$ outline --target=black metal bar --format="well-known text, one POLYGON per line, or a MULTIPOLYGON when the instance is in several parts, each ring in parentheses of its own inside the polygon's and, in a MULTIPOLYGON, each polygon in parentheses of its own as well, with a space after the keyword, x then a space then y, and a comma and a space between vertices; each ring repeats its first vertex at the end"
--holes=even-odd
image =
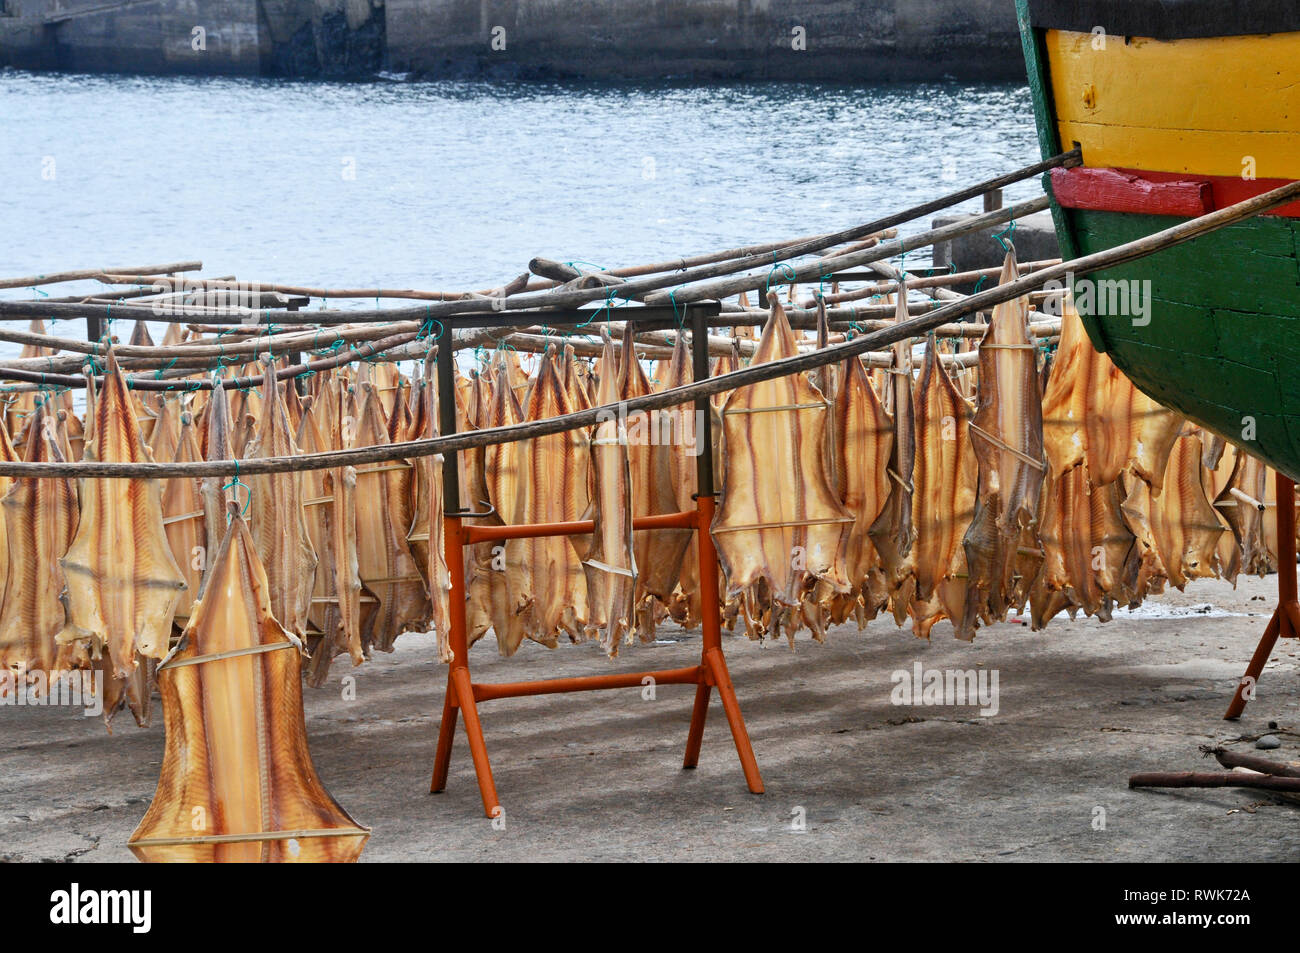
POLYGON ((102 318, 95 316, 86 316, 87 332, 87 340, 91 342, 98 342, 102 340, 103 336, 103 331, 102 318))
MULTIPOLYGON (((454 369, 454 351, 452 347, 452 327, 444 322, 439 338, 436 361, 439 408, 439 431, 442 436, 456 433, 456 415, 454 369)), ((461 511, 461 501, 459 478, 459 453, 453 452, 444 455, 443 470, 444 510, 450 512, 461 511)))
MULTIPOLYGON (((713 468, 711 398, 706 396, 695 400, 697 463, 697 494, 707 496, 715 495, 713 468)), ((707 339, 708 333, 708 316, 703 309, 692 312, 692 343, 693 377, 696 382, 706 380, 710 375, 707 339)))

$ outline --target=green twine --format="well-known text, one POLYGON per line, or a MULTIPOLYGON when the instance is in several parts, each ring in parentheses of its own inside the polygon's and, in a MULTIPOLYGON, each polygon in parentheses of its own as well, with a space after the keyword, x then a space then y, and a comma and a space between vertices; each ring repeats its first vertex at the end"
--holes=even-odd
POLYGON ((1000 232, 994 233, 992 237, 998 242, 1001 247, 1004 254, 1010 253, 1016 227, 1016 219, 1011 219, 1008 224, 1007 228, 1000 232), (1003 236, 1007 236, 1005 241, 1003 236))
MULTIPOLYGON (((222 490, 231 490, 242 486, 246 492, 246 500, 241 515, 246 514, 251 503, 251 488, 240 479, 239 474, 239 460, 234 460, 235 472, 231 481, 223 486, 222 490)), ((230 523, 231 519, 230 514, 227 514, 227 522, 230 523)), ((237 503, 237 489, 234 495, 237 503)))
POLYGON ((989 276, 981 274, 973 289, 972 294, 978 293, 981 287, 989 276))
POLYGON ((788 262, 780 262, 770 270, 765 281, 764 288, 765 296, 770 288, 770 282, 772 275, 778 271, 783 269, 789 273, 788 276, 789 280, 793 282, 796 277, 796 271, 788 262))
POLYGON ((155 379, 161 380, 164 373, 177 363, 178 357, 175 357, 165 365, 157 370, 155 374, 155 379))

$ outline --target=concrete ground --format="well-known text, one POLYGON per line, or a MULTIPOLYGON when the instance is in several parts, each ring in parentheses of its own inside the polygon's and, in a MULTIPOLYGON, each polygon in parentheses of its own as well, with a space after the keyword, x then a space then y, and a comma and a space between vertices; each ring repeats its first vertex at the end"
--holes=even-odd
MULTIPOLYGON (((1242 580, 1236 590, 1218 581, 1193 583, 1109 624, 1060 617, 1042 634, 1011 623, 983 631, 973 645, 958 643, 942 623, 926 645, 882 618, 861 633, 851 626, 832 631, 826 644, 756 645, 735 636, 725 646, 768 793, 747 794, 716 693, 698 770, 679 769, 693 689, 662 685, 650 701, 637 689, 489 702, 481 710, 506 819, 503 831, 484 818, 464 737, 459 732, 446 794, 427 794, 445 677, 426 636, 405 636, 396 651, 352 671, 342 659, 327 689, 305 691, 313 758, 328 789, 372 834, 363 861, 627 860, 1276 861, 1300 859, 1299 808, 1262 792, 1239 790, 1130 791, 1125 783, 1131 771, 1212 769, 1198 745, 1265 734, 1272 719, 1283 747, 1266 755, 1300 759, 1300 662, 1294 642, 1281 643, 1240 723, 1220 720, 1277 593, 1274 578, 1242 580), (981 669, 998 673, 998 713, 984 718, 976 707, 892 705, 892 673, 918 661, 927 669, 981 669), (344 701, 340 678, 356 675, 356 700, 344 701)), ((0 858, 27 861, 127 861, 126 842, 154 791, 163 741, 162 723, 138 731, 124 715, 111 737, 96 720, 69 709, 0 707, 0 858)), ((482 642, 470 656, 479 681, 502 681, 691 665, 699 652, 699 635, 665 627, 660 645, 630 647, 611 665, 590 644, 549 651, 530 644, 508 661, 482 642)))

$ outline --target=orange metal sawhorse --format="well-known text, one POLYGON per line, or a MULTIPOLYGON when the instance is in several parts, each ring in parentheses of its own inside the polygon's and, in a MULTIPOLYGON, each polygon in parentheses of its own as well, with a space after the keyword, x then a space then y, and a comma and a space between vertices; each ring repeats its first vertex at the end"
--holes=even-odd
MULTIPOLYGON (((458 715, 462 716, 486 816, 498 817, 500 807, 477 706, 478 702, 501 698, 642 686, 649 677, 657 684, 695 684, 696 693, 682 767, 697 766, 712 688, 718 690, 750 792, 761 795, 764 788, 722 649, 718 559, 710 531, 715 507, 708 397, 695 403, 702 429, 695 438, 703 450, 697 457, 696 510, 634 519, 633 529, 688 528, 696 532, 700 570, 703 643, 699 665, 679 669, 492 684, 474 683, 469 671, 464 580, 464 546, 479 542, 594 532, 594 521, 505 526, 468 526, 462 521, 477 514, 447 509, 444 513, 444 552, 452 584, 449 641, 454 657, 450 665, 430 792, 445 790, 458 715)), ((445 322, 437 355, 440 431, 444 435, 456 432, 453 353, 451 346, 452 321, 445 322)), ((459 471, 455 452, 444 459, 444 505, 460 506, 459 471)), ((693 321, 693 341, 707 341, 707 316, 719 310, 714 306, 686 306, 693 321)), ((708 377, 708 348, 693 348, 695 380, 708 377)), ((502 312, 489 323, 510 327, 512 318, 502 312)), ((590 323, 590 314, 572 323, 590 323)), ((637 308, 635 314, 663 309, 637 308)), ((558 323, 548 311, 551 325, 558 323)))
POLYGON ((1230 720, 1239 718, 1248 700, 1253 699, 1255 686, 1278 638, 1300 638, 1300 604, 1297 593, 1297 557, 1295 503, 1295 482, 1277 471, 1275 477, 1276 515, 1278 539, 1278 578, 1279 602, 1236 690, 1224 718, 1230 720))

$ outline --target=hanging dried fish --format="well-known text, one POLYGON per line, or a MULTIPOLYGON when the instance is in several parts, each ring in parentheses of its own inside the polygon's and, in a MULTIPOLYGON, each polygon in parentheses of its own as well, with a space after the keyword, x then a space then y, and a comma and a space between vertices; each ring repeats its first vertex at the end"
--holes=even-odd
MULTIPOLYGON (((524 613, 527 637, 553 648, 561 631, 574 640, 583 639, 587 608, 586 577, 575 545, 566 535, 506 541, 506 571, 520 570, 521 583, 517 601, 526 593, 527 602, 516 602, 516 610, 524 613)), ((574 430, 520 442, 519 461, 523 495, 522 519, 509 522, 551 523, 579 520, 589 505, 587 489, 590 454, 588 437, 582 430, 574 430)), ((552 350, 543 356, 539 374, 530 394, 525 416, 529 420, 540 420, 572 412, 552 350)))
POLYGON ((1170 582, 1181 591, 1189 579, 1216 575, 1215 558, 1218 541, 1224 530, 1206 492, 1201 459, 1202 443, 1198 435, 1189 431, 1178 439, 1171 453, 1163 493, 1150 499, 1150 519, 1155 541, 1170 582))
MULTIPOLYGON (((630 483, 630 496, 633 516, 637 518, 679 512, 680 506, 673 484, 674 455, 686 456, 692 468, 695 462, 683 440, 683 418, 694 415, 692 406, 627 415, 625 441, 630 483)), ((636 578, 636 633, 644 641, 654 640, 657 607, 669 602, 680 577, 684 558, 693 533, 683 529, 640 530, 633 537, 636 578)), ((611 401, 629 401, 651 393, 653 388, 635 355, 633 325, 629 323, 626 329, 614 389, 607 392, 611 401)), ((604 393, 604 373, 614 376, 613 363, 602 368, 601 388, 604 393)))
MULTIPOLYGON (((633 528, 633 488, 629 468, 630 451, 626 429, 617 414, 606 414, 598 421, 590 444, 595 490, 591 503, 591 517, 595 524, 590 546, 583 561, 588 591, 587 638, 596 638, 607 655, 614 657, 625 634, 630 636, 633 628, 634 598, 638 589, 638 563, 634 555, 633 528)), ((606 334, 599 366, 599 383, 595 399, 597 405, 613 404, 619 400, 619 390, 625 376, 617 374, 618 362, 612 342, 606 334)), ((625 339, 624 362, 636 363, 625 339)))
POLYGON ((315 770, 308 749, 300 686, 300 642, 275 619, 270 606, 270 583, 236 503, 231 505, 231 525, 216 554, 199 601, 176 649, 163 661, 158 676, 167 733, 158 786, 150 807, 127 844, 145 862, 349 862, 357 859, 369 835, 326 791, 315 770))
POLYGON ((911 608, 915 635, 927 638, 934 623, 945 616, 953 620, 958 638, 973 639, 973 625, 966 629, 967 565, 962 541, 972 519, 976 501, 977 465, 970 422, 972 411, 940 363, 934 335, 929 336, 921 376, 916 389, 914 412, 917 452, 913 474, 914 486, 912 513, 915 530, 914 558, 916 587, 911 608))
MULTIPOLYGON (((821 579, 829 580, 835 592, 847 589, 843 566, 844 541, 853 518, 843 507, 830 482, 825 451, 829 404, 804 375, 794 375, 740 388, 731 393, 723 408, 723 497, 711 528, 728 580, 728 593, 733 596, 761 581, 770 589, 770 599, 784 606, 797 606, 803 593, 821 579)), ((797 342, 775 293, 769 293, 770 315, 752 362, 759 364, 797 354, 797 342)))
MULTIPOLYGON (((893 346, 893 363, 887 380, 888 410, 892 410, 894 431, 891 453, 886 473, 892 483, 884 507, 867 534, 878 552, 896 624, 902 626, 914 596, 916 559, 913 550, 915 531, 912 514, 914 489, 913 476, 917 450, 914 409, 911 346, 909 341, 900 341, 893 346)), ((897 308, 896 321, 907 320, 906 289, 901 287, 896 302, 897 308)))
MULTIPOLYGON (((356 534, 355 468, 345 467, 328 470, 311 470, 302 472, 302 504, 307 532, 318 558, 309 619, 319 634, 313 641, 311 658, 307 665, 308 683, 318 688, 326 682, 333 658, 347 653, 355 666, 364 661, 365 634, 375 618, 375 597, 363 591, 359 575, 356 534)), ((327 381, 304 412, 297 434, 297 444, 303 454, 343 449, 338 381, 327 381)))
MULTIPOLYGON (((423 580, 407 540, 410 525, 409 502, 410 463, 402 460, 381 464, 367 464, 356 468, 357 481, 356 490, 357 511, 356 538, 360 581, 379 601, 378 615, 372 631, 373 645, 381 651, 391 652, 396 639, 403 631, 424 631, 428 614, 428 602, 423 580)), ((360 411, 355 410, 355 399, 350 399, 343 418, 344 439, 353 432, 352 446, 360 447, 391 444, 380 396, 372 384, 362 382, 363 396, 360 411)))
MULTIPOLYGON (((970 426, 979 472, 979 487, 973 519, 964 543, 970 575, 965 613, 960 629, 963 637, 972 638, 977 618, 1004 620, 1010 607, 1024 605, 1017 597, 1028 587, 1017 579, 1017 556, 1035 528, 1043 479, 1047 466, 1043 445, 1043 413, 1036 345, 1029 327, 1028 299, 1024 297, 996 305, 979 350, 979 404, 970 426)), ((999 283, 1008 284, 1018 277, 1014 254, 1006 255, 999 283)))
MULTIPOLYGON (((429 621, 436 634, 440 662, 451 662, 454 658, 450 643, 452 582, 446 561, 443 529, 444 509, 442 471, 444 459, 441 454, 419 458, 416 464, 416 480, 418 484, 411 534, 413 552, 423 571, 429 595, 429 621)), ((427 379, 421 379, 414 387, 422 406, 421 412, 411 425, 422 429, 412 431, 411 439, 438 437, 436 390, 427 379)), ((458 592, 463 592, 464 580, 459 580, 458 592)))
POLYGON ((1056 476, 1086 460, 1093 485, 1103 486, 1113 481, 1128 465, 1159 493, 1170 451, 1183 426, 1183 419, 1138 391, 1106 355, 1096 351, 1088 339, 1081 320, 1068 295, 1063 298, 1061 334, 1052 371, 1043 397, 1044 449, 1056 476))
MULTIPOLYGON (((214 387, 206 409, 204 451, 207 460, 212 461, 238 459, 234 451, 230 426, 229 401, 225 386, 214 387)), ((214 554, 226 534, 227 522, 225 517, 227 500, 231 498, 227 489, 228 481, 223 477, 204 477, 199 481, 205 516, 206 540, 206 553, 214 554)), ((231 490, 237 493, 241 482, 236 479, 229 482, 231 490)), ((248 505, 247 488, 244 485, 243 505, 248 505)))
MULTIPOLYGON (((206 562, 206 530, 200 480, 184 478, 164 481, 161 504, 166 535, 172 554, 185 579, 187 587, 176 604, 175 618, 182 628, 189 615, 199 589, 206 562)), ((202 461, 191 415, 186 411, 180 415, 177 445, 170 459, 178 463, 191 463, 202 461)))
MULTIPOLYGON (((526 637, 525 622, 522 612, 533 598, 519 563, 524 554, 520 548, 498 543, 480 543, 473 550, 473 592, 486 595, 486 618, 495 632, 501 656, 512 656, 526 637)), ((526 521, 522 442, 489 445, 484 456, 484 479, 487 493, 480 498, 489 500, 497 509, 489 524, 518 524, 526 521)), ((511 385, 511 363, 498 351, 496 371, 489 391, 487 380, 481 381, 476 405, 478 427, 510 426, 524 419, 515 389, 511 385)), ((476 487, 477 471, 470 467, 469 488, 476 487)), ((471 635, 486 630, 481 622, 470 627, 471 635)), ((481 598, 472 596, 473 605, 482 605, 481 598)))
MULTIPOLYGON (((67 628, 57 637, 61 643, 78 642, 91 657, 108 656, 107 674, 112 679, 129 679, 136 675, 141 656, 156 659, 167 654, 175 608, 186 583, 167 542, 161 507, 161 485, 154 479, 88 479, 80 482, 81 515, 76 535, 62 562, 67 583, 67 628)), ((107 354, 103 389, 95 401, 93 431, 86 450, 86 458, 102 462, 131 463, 151 462, 137 423, 124 377, 111 350, 107 354)), ((149 700, 128 689, 127 703, 139 720, 149 700)))
POLYGON ((1233 448, 1231 471, 1225 484, 1214 500, 1215 509, 1231 531, 1220 541, 1219 552, 1223 577, 1234 583, 1240 572, 1262 576, 1269 572, 1271 561, 1263 539, 1263 516, 1258 507, 1236 495, 1233 491, 1257 501, 1264 501, 1267 495, 1266 482, 1266 468, 1262 461, 1238 448, 1233 448))
MULTIPOLYGON (((272 612, 286 629, 302 639, 308 628, 318 559, 304 521, 301 473, 287 472, 252 475, 248 478, 249 512, 253 536, 259 556, 270 580, 272 612)), ((247 459, 297 456, 298 452, 272 361, 265 363, 262 412, 256 436, 246 448, 247 459)))
MULTIPOLYGON (((47 682, 52 673, 73 667, 74 646, 56 644, 56 637, 66 624, 65 609, 61 597, 66 582, 60 560, 71 544, 79 521, 79 506, 75 487, 71 479, 4 479, 8 485, 0 511, 4 528, 6 569, 0 615, 0 668, 17 673, 45 672, 47 682)), ((34 405, 24 457, 27 462, 65 462, 58 433, 59 421, 47 400, 34 405)), ((0 454, 7 460, 17 459, 6 434, 0 438, 0 454)))
POLYGON ((859 358, 851 357, 845 361, 839 376, 840 382, 832 407, 833 454, 832 461, 834 486, 845 507, 855 517, 846 540, 846 570, 850 591, 836 598, 831 619, 838 625, 853 614, 861 628, 888 604, 888 587, 876 548, 869 535, 869 530, 884 508, 892 483, 887 472, 894 442, 893 419, 885 410, 859 358))

